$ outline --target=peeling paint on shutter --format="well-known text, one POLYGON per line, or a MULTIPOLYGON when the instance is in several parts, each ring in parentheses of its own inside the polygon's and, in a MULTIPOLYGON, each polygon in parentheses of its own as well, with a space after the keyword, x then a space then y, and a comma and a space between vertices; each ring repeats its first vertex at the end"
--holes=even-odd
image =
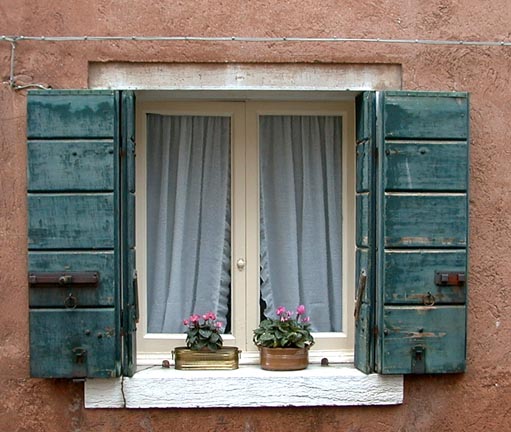
POLYGON ((126 213, 122 223, 121 174, 120 158, 121 130, 120 119, 122 109, 120 92, 79 90, 61 91, 29 91, 27 110, 28 159, 29 259, 30 323, 30 364, 32 376, 62 378, 105 377, 119 376, 121 372, 121 314, 123 257, 121 247, 124 225, 132 224, 131 214, 126 213), (78 283, 80 272, 93 272, 99 276, 95 283, 78 283), (57 282, 38 283, 38 277, 50 273, 60 275, 57 282))
POLYGON ((463 372, 465 368, 466 346, 466 328, 468 212, 468 153, 469 147, 468 96, 460 93, 400 92, 385 92, 380 95, 377 111, 381 120, 378 131, 382 149, 378 169, 378 223, 381 228, 378 233, 377 318, 379 331, 376 350, 376 370, 382 374, 463 372), (444 284, 436 275, 438 271, 446 274, 444 284))

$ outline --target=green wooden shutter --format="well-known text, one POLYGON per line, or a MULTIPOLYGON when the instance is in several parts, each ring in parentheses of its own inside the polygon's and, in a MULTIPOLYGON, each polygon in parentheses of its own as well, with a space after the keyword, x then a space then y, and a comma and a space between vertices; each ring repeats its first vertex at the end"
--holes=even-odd
POLYGON ((356 100, 356 116, 357 120, 356 135, 356 206, 357 218, 356 241, 356 271, 357 279, 355 313, 355 366, 367 374, 374 370, 374 322, 375 282, 376 269, 375 265, 376 241, 375 217, 376 179, 376 139, 375 92, 367 92, 358 96, 356 100))
POLYGON ((139 318, 138 303, 138 291, 135 255, 135 110, 135 97, 133 92, 122 92, 121 99, 121 112, 122 116, 121 133, 122 152, 121 175, 121 192, 122 202, 121 206, 122 234, 122 240, 121 247, 123 260, 122 269, 122 293, 123 305, 122 324, 124 331, 123 358, 122 371, 123 375, 132 376, 136 368, 136 324, 139 318))
POLYGON ((126 154, 122 146, 121 116, 125 115, 120 92, 110 91, 35 91, 29 93, 27 109, 28 161, 28 204, 30 336, 30 364, 32 376, 69 378, 88 377, 108 377, 120 375, 123 346, 122 333, 126 332, 121 322, 124 255, 122 244, 127 233, 128 215, 123 223, 125 192, 121 186, 123 169, 121 154, 126 154))
MULTIPOLYGON (((385 374, 431 373, 464 372, 466 358, 468 194, 469 118, 468 97, 465 93, 398 92, 364 93, 358 101, 375 97, 377 165, 366 165, 375 170, 376 188, 375 220, 371 220, 363 209, 357 208, 357 221, 369 220, 367 231, 376 230, 376 253, 372 256, 369 248, 367 268, 371 269, 371 256, 376 270, 374 303, 368 300, 375 325, 366 324, 374 339, 368 350, 366 341, 356 336, 356 358, 363 358, 364 354, 374 347, 374 371, 385 374)), ((364 118, 372 115, 368 110, 358 110, 358 125, 372 124, 364 118)), ((356 366, 368 373, 372 368, 370 360, 356 366)), ((363 179, 363 170, 357 169, 358 176, 363 179)), ((357 333, 362 325, 357 322, 357 333)))

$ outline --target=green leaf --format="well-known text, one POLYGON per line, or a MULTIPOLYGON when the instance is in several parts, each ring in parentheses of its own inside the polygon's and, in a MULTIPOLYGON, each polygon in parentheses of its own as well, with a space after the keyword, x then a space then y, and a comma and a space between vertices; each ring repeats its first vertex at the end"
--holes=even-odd
POLYGON ((211 336, 212 332, 211 330, 201 329, 199 331, 200 336, 206 339, 207 339, 211 336))

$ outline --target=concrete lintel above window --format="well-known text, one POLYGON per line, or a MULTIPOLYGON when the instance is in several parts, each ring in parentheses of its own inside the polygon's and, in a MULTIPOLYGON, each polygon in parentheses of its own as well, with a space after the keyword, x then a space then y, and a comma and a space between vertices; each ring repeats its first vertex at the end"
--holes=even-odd
POLYGON ((311 364, 305 371, 277 372, 265 371, 256 366, 240 366, 238 370, 226 371, 184 371, 172 369, 164 369, 158 366, 139 371, 131 378, 107 379, 93 379, 85 381, 85 408, 173 408, 212 407, 246 407, 323 406, 392 405, 401 404, 403 400, 403 375, 387 376, 375 374, 365 375, 349 365, 333 365, 325 367, 311 364))
MULTIPOLYGON (((235 96, 249 100, 253 91, 258 93, 253 96, 259 99, 266 97, 263 92, 268 92, 267 98, 277 97, 282 99, 282 94, 276 96, 275 92, 321 93, 322 100, 330 92, 337 93, 337 100, 340 92, 358 92, 364 90, 401 90, 402 75, 401 66, 397 64, 307 64, 303 63, 293 64, 229 64, 217 63, 197 64, 175 63, 135 63, 115 62, 97 63, 92 61, 89 65, 89 89, 101 89, 167 90, 180 92, 178 96, 188 98, 192 96, 183 92, 191 91, 201 93, 199 97, 209 97, 207 92, 215 91, 240 92, 235 96)), ((148 92, 145 97, 152 97, 148 92)))

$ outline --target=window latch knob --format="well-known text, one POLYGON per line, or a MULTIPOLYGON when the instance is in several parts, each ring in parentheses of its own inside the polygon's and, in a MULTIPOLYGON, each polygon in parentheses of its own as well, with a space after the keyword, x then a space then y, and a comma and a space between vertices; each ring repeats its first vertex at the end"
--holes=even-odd
POLYGON ((246 261, 242 258, 239 258, 236 263, 237 267, 239 271, 243 271, 244 270, 246 265, 246 261))

